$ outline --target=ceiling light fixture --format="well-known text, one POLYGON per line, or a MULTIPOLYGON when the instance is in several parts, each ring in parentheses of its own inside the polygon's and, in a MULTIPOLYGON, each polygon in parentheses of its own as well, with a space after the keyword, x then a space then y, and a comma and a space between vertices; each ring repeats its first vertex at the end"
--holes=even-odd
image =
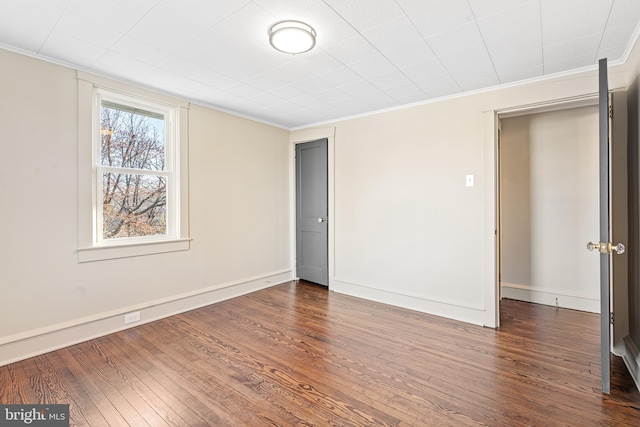
POLYGON ((269 31, 269 42, 276 50, 290 54, 298 54, 307 52, 315 46, 316 42, 316 33, 314 29, 306 23, 292 20, 278 22, 272 26, 269 31))

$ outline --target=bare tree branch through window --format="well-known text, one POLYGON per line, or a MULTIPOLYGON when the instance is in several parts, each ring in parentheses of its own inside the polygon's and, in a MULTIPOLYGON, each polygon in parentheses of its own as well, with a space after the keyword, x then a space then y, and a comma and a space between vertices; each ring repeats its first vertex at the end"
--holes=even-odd
POLYGON ((167 233, 167 177, 156 172, 164 172, 166 159, 164 133, 164 117, 155 113, 137 110, 116 104, 103 102, 101 110, 101 157, 100 164, 104 167, 108 167, 108 171, 102 173, 103 221, 103 239, 162 235, 167 233), (138 173, 131 173, 133 169, 138 173))

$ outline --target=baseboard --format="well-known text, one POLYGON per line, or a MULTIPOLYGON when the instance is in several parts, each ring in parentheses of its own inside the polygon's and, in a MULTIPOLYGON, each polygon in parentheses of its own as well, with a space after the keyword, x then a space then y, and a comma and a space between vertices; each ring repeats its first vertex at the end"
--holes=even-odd
POLYGON ((599 299, 588 298, 576 295, 570 295, 561 291, 550 289, 535 289, 528 285, 524 285, 502 282, 501 285, 501 296, 504 298, 512 299, 546 305, 595 313, 600 313, 600 304, 599 299))
POLYGON ((374 287, 369 285, 352 283, 352 281, 339 279, 331 279, 329 288, 332 291, 374 301, 392 305, 434 315, 482 326, 484 325, 485 312, 484 308, 461 305, 451 301, 438 300, 428 297, 395 292, 374 287))
POLYGON ((214 286, 187 294, 177 295, 166 299, 128 307, 116 311, 95 315, 90 318, 78 320, 16 335, 3 338, 0 344, 0 366, 2 366, 122 330, 209 305, 293 280, 293 272, 288 269, 214 286), (141 315, 140 321, 124 325, 123 314, 139 310, 141 315))
POLYGON ((624 339, 625 347, 625 351, 623 357, 623 359, 635 383, 638 390, 640 391, 640 351, 635 343, 630 336, 627 335, 624 339))

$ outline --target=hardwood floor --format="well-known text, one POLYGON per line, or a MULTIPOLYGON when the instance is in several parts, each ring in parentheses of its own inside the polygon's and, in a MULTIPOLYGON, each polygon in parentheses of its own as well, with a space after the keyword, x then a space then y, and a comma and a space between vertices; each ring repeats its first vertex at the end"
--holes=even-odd
POLYGON ((278 286, 19 362, 0 368, 0 403, 70 403, 72 425, 191 426, 309 426, 313 425, 384 426, 463 426, 640 425, 640 396, 620 359, 613 357, 612 394, 604 397, 599 390, 599 354, 598 315, 507 300, 502 303, 502 327, 497 331, 333 293, 321 287, 301 282, 278 286))

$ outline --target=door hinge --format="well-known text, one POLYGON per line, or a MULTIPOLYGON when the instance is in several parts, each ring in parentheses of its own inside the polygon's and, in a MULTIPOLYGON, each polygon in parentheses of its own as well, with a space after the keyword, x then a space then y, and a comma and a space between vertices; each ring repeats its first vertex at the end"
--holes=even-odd
POLYGON ((613 106, 611 105, 609 105, 609 118, 613 118, 613 106))
POLYGON ((614 319, 615 321, 614 314, 612 311, 610 314, 610 324, 613 325, 614 325, 614 319))

